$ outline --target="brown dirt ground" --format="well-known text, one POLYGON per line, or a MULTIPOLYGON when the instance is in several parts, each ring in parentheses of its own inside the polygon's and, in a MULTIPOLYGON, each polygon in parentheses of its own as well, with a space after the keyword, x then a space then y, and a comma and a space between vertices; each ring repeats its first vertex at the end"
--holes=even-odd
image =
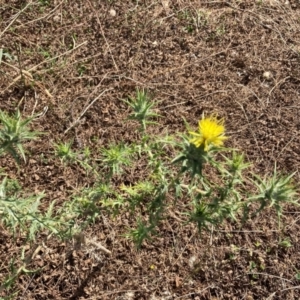
MULTIPOLYGON (((50 200, 67 201, 74 190, 92 184, 92 179, 84 175, 74 166, 65 166, 53 155, 53 142, 66 141, 75 138, 77 148, 88 146, 94 149, 115 141, 132 142, 136 137, 135 124, 124 122, 129 110, 120 99, 134 94, 136 87, 144 87, 153 93, 160 115, 159 126, 153 128, 154 133, 166 130, 171 133, 185 130, 182 116, 195 127, 202 112, 215 112, 226 119, 227 134, 231 136, 230 145, 245 151, 248 160, 254 163, 254 170, 261 175, 270 174, 276 161, 279 170, 286 173, 296 172, 295 179, 299 181, 300 135, 300 5, 298 0, 224 1, 183 1, 179 0, 107 1, 36 0, 29 2, 18 0, 0 0, 0 48, 19 58, 15 62, 3 57, 0 72, 0 109, 13 113, 18 105, 25 116, 41 112, 47 106, 48 110, 44 116, 34 121, 35 128, 47 133, 36 142, 27 144, 29 160, 18 173, 15 164, 6 157, 1 159, 1 165, 10 176, 18 179, 25 190, 36 192, 45 191, 44 207, 50 200), (88 110, 78 125, 65 132, 88 104, 103 92, 105 92, 88 110), (21 68, 33 76, 34 85, 17 80, 21 68)), ((274 212, 266 212, 240 230, 235 224, 227 224, 220 230, 199 236, 194 226, 182 226, 177 217, 177 212, 161 226, 158 239, 143 244, 141 251, 136 251, 132 243, 122 236, 127 225, 121 216, 113 220, 104 215, 84 233, 87 241, 94 238, 113 253, 107 256, 88 243, 80 250, 72 249, 72 244, 51 239, 42 244, 29 269, 44 267, 40 273, 23 275, 17 280, 18 299, 240 299, 300 299, 300 285, 295 276, 300 269, 299 228, 299 211, 294 207, 285 207, 282 228, 279 230, 274 212), (290 239, 291 248, 280 247, 279 240, 290 239)), ((22 241, 13 241, 2 227, 0 234, 1 281, 6 274, 9 259, 21 251, 22 241)))

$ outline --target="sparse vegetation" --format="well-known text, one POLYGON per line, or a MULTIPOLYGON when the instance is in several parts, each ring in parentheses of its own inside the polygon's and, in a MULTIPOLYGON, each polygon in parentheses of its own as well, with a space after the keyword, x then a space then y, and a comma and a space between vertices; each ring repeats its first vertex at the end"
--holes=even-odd
POLYGON ((300 25, 298 3, 283 4, 264 1, 249 3, 245 1, 183 4, 176 1, 137 1, 126 3, 88 1, 76 4, 67 0, 55 5, 50 1, 39 1, 20 7, 15 3, 4 3, 1 8, 0 91, 0 217, 0 299, 193 299, 230 299, 234 298, 263 299, 271 296, 277 299, 299 299, 298 242, 299 171, 298 84, 297 68, 299 55, 295 49, 300 25), (275 21, 283 15, 285 24, 275 21))

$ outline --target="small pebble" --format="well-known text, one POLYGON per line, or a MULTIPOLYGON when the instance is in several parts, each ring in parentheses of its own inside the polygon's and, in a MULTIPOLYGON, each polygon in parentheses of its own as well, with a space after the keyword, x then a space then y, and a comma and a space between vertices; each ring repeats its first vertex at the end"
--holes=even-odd
POLYGON ((116 11, 114 9, 110 9, 110 11, 109 12, 112 17, 115 17, 116 15, 116 11))
POLYGON ((267 80, 273 79, 272 78, 273 76, 271 72, 267 71, 266 70, 263 74, 263 78, 267 80))

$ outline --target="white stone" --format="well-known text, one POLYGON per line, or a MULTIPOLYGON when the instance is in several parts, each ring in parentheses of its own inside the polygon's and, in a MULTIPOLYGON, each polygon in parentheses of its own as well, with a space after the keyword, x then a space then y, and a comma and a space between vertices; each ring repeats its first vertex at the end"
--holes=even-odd
POLYGON ((117 16, 116 15, 116 11, 114 9, 110 9, 109 14, 113 17, 117 16))

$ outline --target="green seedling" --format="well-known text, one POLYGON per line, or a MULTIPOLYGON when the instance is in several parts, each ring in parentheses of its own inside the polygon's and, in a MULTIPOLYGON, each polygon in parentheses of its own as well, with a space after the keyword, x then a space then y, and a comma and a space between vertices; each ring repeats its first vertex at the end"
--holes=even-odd
POLYGON ((25 151, 22 144, 28 141, 34 140, 42 133, 35 131, 31 131, 28 127, 29 123, 31 123, 35 118, 35 116, 24 119, 22 119, 21 115, 19 109, 15 115, 10 116, 6 112, 0 111, 0 154, 7 153, 13 156, 17 163, 20 163, 20 155, 26 163, 25 151))
POLYGON ((289 238, 286 238, 282 240, 277 244, 281 247, 284 248, 288 248, 292 247, 292 246, 291 242, 289 238))
POLYGON ((131 162, 132 149, 125 145, 120 144, 122 145, 112 145, 108 148, 102 148, 100 149, 101 159, 101 164, 102 164, 104 168, 109 170, 108 177, 110 178, 115 175, 119 175, 122 173, 123 169, 124 166, 128 166, 131 162))
POLYGON ((71 161, 69 162, 74 162, 76 159, 76 153, 71 149, 73 142, 74 141, 71 141, 69 142, 54 144, 55 154, 57 156, 64 162, 71 161))
POLYGON ((155 103, 151 101, 149 97, 147 92, 143 89, 143 90, 136 89, 136 96, 134 97, 129 97, 129 100, 122 100, 130 106, 133 111, 129 116, 129 119, 138 121, 140 124, 140 130, 143 132, 147 131, 146 130, 146 126, 149 124, 156 124, 156 122, 150 121, 150 119, 158 117, 159 115, 155 113, 152 109, 155 104, 155 103))

